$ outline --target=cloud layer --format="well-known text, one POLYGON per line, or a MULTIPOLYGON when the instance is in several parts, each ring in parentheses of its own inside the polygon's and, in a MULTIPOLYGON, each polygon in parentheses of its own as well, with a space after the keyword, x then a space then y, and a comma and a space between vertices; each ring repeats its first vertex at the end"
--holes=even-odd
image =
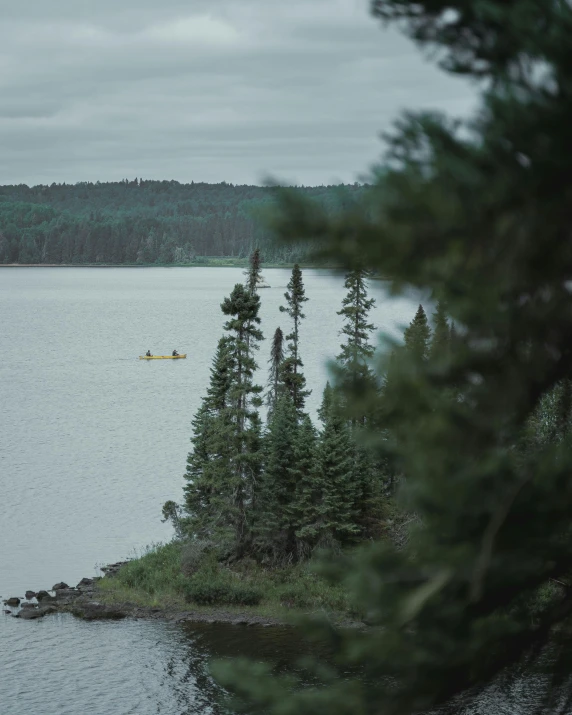
POLYGON ((379 26, 367 13, 367 0, 289 0, 287 4, 262 0, 97 0, 19 0, 4 11, 0 32, 0 183, 38 183, 115 180, 127 177, 256 183, 269 173, 302 184, 351 181, 366 170, 381 152, 378 136, 403 108, 437 108, 464 115, 474 103, 474 92, 465 82, 445 76, 427 62, 407 39, 379 26))

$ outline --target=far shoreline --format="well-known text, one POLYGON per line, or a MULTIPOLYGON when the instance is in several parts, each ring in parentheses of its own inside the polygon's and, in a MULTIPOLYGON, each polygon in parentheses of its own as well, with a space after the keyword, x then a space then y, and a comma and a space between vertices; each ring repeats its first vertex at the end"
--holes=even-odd
MULTIPOLYGON (((248 268, 248 261, 239 259, 227 259, 222 258, 212 262, 208 261, 183 264, 130 264, 132 263, 118 264, 88 263, 75 264, 31 263, 27 264, 21 263, 14 263, 0 264, 0 268, 27 268, 31 267, 46 268, 136 268, 140 269, 151 268, 221 268, 225 267, 236 268, 248 268)), ((262 263, 263 270, 270 269, 291 269, 295 263, 262 263)), ((335 266, 298 263, 302 269, 312 269, 337 270, 335 266)))

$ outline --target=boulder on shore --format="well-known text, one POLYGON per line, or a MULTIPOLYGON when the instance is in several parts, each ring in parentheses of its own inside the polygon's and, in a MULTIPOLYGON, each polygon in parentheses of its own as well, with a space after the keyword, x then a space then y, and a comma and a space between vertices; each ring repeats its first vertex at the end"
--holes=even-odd
POLYGON ((64 582, 60 582, 56 584, 52 587, 53 592, 54 591, 62 590, 66 589, 69 589, 69 586, 64 582))
POLYGON ((37 619, 43 617, 48 614, 57 612, 57 608, 53 605, 49 605, 36 608, 31 604, 26 604, 32 607, 22 608, 18 614, 15 614, 15 617, 22 619, 27 620, 37 619))
POLYGON ((55 596, 51 596, 47 591, 43 590, 40 590, 36 595, 37 600, 41 603, 44 602, 55 601, 56 597, 55 596))
POLYGON ((96 602, 86 602, 88 603, 75 604, 72 610, 72 614, 85 620, 95 620, 99 619, 112 620, 117 620, 125 618, 127 616, 127 612, 117 607, 109 606, 96 602))
POLYGON ((30 620, 40 618, 44 615, 39 609, 31 608, 23 609, 17 614, 15 614, 15 617, 25 620, 30 620))
POLYGON ((3 601, 4 605, 13 606, 18 606, 20 603, 20 599, 16 597, 11 597, 3 601))
POLYGON ((95 581, 91 578, 82 578, 80 582, 78 583, 76 587, 77 589, 81 589, 86 587, 93 586, 94 582, 95 581))
POLYGON ((25 598, 28 600, 30 600, 36 597, 36 592, 29 590, 28 589, 25 593, 25 598))

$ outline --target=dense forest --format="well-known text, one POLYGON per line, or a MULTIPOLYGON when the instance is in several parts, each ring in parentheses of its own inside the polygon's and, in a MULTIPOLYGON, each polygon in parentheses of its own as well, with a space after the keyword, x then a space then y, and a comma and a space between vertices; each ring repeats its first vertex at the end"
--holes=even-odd
MULTIPOLYGON (((247 258, 256 246, 261 247, 266 261, 284 263, 303 260, 308 247, 278 246, 271 242, 270 232, 258 218, 273 201, 273 189, 266 187, 200 183, 182 184, 175 181, 151 181, 135 179, 111 183, 53 184, 49 186, 0 186, 0 264, 22 263, 55 264, 190 264, 202 257, 226 257, 247 258)), ((329 186, 300 188, 301 192, 326 207, 335 207, 342 187, 348 196, 360 194, 364 188, 357 184, 343 187, 329 186)))

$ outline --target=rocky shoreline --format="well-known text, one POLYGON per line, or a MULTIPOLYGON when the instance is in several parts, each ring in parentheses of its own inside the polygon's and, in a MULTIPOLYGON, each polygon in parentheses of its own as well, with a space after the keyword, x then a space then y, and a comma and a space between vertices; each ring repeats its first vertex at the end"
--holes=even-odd
POLYGON ((5 614, 23 620, 32 620, 59 613, 69 613, 76 617, 87 621, 98 620, 119 620, 124 618, 161 620, 179 623, 189 622, 202 623, 223 623, 232 625, 268 627, 287 624, 279 619, 248 614, 241 616, 221 610, 215 609, 207 613, 201 611, 185 610, 178 608, 143 607, 127 602, 108 604, 97 600, 97 583, 103 578, 112 578, 126 562, 118 562, 102 568, 104 577, 84 578, 73 588, 64 582, 57 583, 50 590, 26 591, 24 598, 12 597, 3 601, 5 614))

